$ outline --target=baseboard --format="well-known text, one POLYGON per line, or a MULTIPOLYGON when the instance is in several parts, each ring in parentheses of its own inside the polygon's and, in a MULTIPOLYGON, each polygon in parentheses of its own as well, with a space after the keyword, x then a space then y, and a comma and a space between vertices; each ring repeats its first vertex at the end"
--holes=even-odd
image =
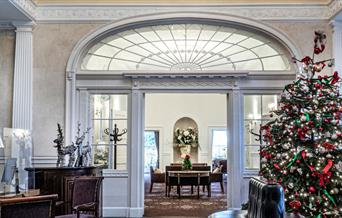
POLYGON ((127 216, 129 209, 130 208, 125 207, 103 207, 103 217, 129 217, 127 216))
POLYGON ((144 213, 144 208, 129 208, 129 216, 127 217, 143 217, 144 213))

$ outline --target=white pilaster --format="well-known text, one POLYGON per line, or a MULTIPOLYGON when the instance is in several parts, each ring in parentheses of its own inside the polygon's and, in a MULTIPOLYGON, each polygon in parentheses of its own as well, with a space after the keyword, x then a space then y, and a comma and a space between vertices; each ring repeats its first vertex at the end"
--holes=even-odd
POLYGON ((227 120, 229 134, 228 139, 229 137, 228 168, 228 189, 227 193, 232 193, 227 195, 228 199, 228 208, 241 208, 241 204, 242 170, 243 163, 242 154, 242 113, 242 103, 240 91, 238 89, 234 89, 230 94, 229 92, 228 101, 228 122, 227 120))
POLYGON ((75 135, 75 122, 76 116, 75 118, 76 96, 76 73, 72 71, 67 71, 66 74, 66 106, 65 127, 65 141, 66 145, 70 145, 75 135))
MULTIPOLYGON (((331 23, 333 27, 333 56, 335 59, 335 63, 334 70, 339 72, 340 76, 342 73, 342 21, 333 20, 331 23)), ((340 93, 342 93, 342 89, 340 84, 340 93)))
POLYGON ((32 93, 33 85, 32 81, 33 73, 33 40, 32 31, 33 25, 30 21, 30 23, 12 23, 16 28, 16 34, 15 57, 14 71, 13 98, 13 105, 12 126, 13 128, 32 129, 32 93))
POLYGON ((144 209, 144 165, 143 167, 144 161, 143 162, 144 155, 143 137, 144 127, 144 96, 141 90, 133 89, 131 96, 131 101, 130 126, 131 131, 130 136, 130 146, 128 147, 129 161, 128 171, 129 173, 129 184, 128 189, 129 197, 128 199, 129 211, 127 215, 129 217, 142 217, 144 209))

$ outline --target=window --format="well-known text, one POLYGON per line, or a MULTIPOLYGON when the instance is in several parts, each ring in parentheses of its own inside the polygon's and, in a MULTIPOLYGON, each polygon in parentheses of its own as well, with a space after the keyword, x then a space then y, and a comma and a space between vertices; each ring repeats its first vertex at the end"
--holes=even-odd
POLYGON ((212 148, 212 160, 225 159, 227 159, 227 131, 225 128, 222 128, 218 129, 212 129, 211 133, 212 135, 212 142, 211 140, 212 148))
POLYGON ((152 166, 154 168, 159 168, 159 133, 158 131, 154 131, 150 130, 144 132, 145 152, 144 159, 145 157, 144 164, 144 172, 150 172, 150 166, 152 166))
POLYGON ((195 23, 180 23, 176 24, 160 25, 139 27, 123 31, 103 39, 95 45, 89 49, 82 62, 81 70, 99 70, 103 71, 116 70, 141 70, 190 71, 213 70, 237 71, 241 70, 264 71, 285 71, 290 70, 287 51, 278 43, 274 42, 255 30, 252 31, 244 30, 239 26, 230 26, 214 25, 195 23))
POLYGON ((260 143, 264 142, 260 139, 262 138, 256 135, 260 135, 260 125, 264 125, 266 123, 271 119, 270 115, 270 111, 276 109, 278 104, 278 99, 277 95, 245 95, 244 98, 244 145, 245 159, 244 163, 245 169, 260 169, 260 160, 259 153, 260 143))
POLYGON ((94 156, 94 165, 108 165, 108 168, 112 169, 125 170, 127 169, 127 102, 127 94, 97 95, 90 95, 92 123, 92 144, 94 156), (116 132, 119 135, 115 141, 112 135, 116 132))

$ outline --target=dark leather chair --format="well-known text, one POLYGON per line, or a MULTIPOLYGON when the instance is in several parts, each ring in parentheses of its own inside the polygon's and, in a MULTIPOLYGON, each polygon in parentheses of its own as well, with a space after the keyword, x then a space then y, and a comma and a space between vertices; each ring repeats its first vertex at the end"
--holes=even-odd
POLYGON ((103 177, 83 176, 85 177, 78 177, 74 179, 72 195, 72 200, 71 205, 74 213, 65 215, 57 216, 55 217, 57 218, 99 218, 99 211, 100 207, 99 202, 101 186, 103 177))
POLYGON ((55 195, 45 195, 29 197, 16 197, 12 198, 0 199, 0 217, 9 218, 55 218, 55 203, 59 195, 53 194, 55 195))
POLYGON ((228 210, 214 213, 208 216, 208 218, 247 218, 245 217, 252 218, 288 218, 301 217, 297 214, 286 214, 285 211, 284 195, 283 188, 278 184, 271 184, 262 178, 258 177, 255 177, 250 180, 249 185, 248 210, 228 210))
POLYGON ((153 184, 156 183, 165 183, 165 173, 155 173, 153 168, 154 167, 150 166, 150 190, 149 192, 151 193, 153 188, 153 184))
POLYGON ((215 170, 212 170, 214 171, 210 173, 210 182, 213 183, 220 183, 221 191, 223 194, 224 192, 224 176, 223 178, 224 173, 222 171, 223 165, 222 165, 218 168, 220 168, 220 172, 215 172, 215 170))

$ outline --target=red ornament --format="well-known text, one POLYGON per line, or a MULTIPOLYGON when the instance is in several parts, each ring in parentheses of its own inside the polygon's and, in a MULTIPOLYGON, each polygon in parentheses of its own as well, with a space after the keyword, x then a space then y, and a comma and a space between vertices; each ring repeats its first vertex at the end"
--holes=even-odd
POLYGON ((309 188, 309 193, 315 193, 316 191, 315 187, 311 186, 309 188))

